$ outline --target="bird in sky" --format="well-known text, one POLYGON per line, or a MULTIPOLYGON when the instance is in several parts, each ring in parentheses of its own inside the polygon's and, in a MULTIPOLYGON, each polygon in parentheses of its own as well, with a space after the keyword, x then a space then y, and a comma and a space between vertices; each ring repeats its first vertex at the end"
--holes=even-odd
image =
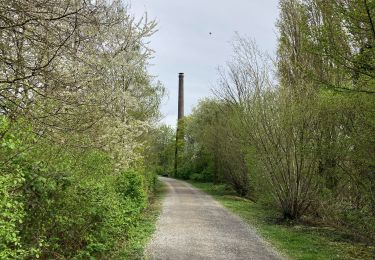
POLYGON ((209 35, 212 35, 212 32, 209 32, 209 35))

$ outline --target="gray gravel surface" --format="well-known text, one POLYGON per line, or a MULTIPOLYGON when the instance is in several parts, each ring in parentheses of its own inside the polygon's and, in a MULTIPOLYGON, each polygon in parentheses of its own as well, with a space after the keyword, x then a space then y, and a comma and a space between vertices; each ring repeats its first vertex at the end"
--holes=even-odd
POLYGON ((195 259, 226 259, 230 260, 239 259, 281 259, 281 256, 262 240, 250 226, 237 216, 231 213, 218 203, 210 196, 202 192, 185 182, 169 178, 159 177, 167 186, 168 191, 163 204, 162 212, 157 224, 157 230, 146 249, 145 254, 145 259, 169 259, 173 260, 184 259, 194 260, 195 259))

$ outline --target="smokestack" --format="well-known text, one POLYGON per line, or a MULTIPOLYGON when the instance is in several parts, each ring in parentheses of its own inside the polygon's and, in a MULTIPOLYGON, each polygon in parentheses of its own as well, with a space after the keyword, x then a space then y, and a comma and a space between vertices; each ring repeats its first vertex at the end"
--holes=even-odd
POLYGON ((179 120, 184 117, 184 73, 179 73, 179 87, 178 104, 178 120, 179 120))
POLYGON ((183 151, 184 130, 183 124, 182 120, 184 116, 184 73, 179 73, 179 82, 178 103, 178 117, 176 135, 175 157, 174 172, 174 176, 177 176, 179 163, 179 153, 182 149, 183 151))

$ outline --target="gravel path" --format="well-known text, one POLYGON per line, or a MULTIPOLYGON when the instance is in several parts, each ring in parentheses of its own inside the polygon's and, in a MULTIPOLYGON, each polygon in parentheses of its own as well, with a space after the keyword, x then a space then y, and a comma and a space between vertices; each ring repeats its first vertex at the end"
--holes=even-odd
POLYGON ((255 232, 251 227, 238 217, 229 212, 218 203, 212 199, 212 197, 202 192, 185 182, 173 179, 161 177, 160 179, 166 184, 168 189, 166 197, 164 201, 162 213, 157 224, 157 230, 146 250, 146 259, 168 259, 172 260, 185 259, 189 260, 200 259, 226 259, 230 260, 241 259, 281 259, 280 255, 268 246, 255 232))

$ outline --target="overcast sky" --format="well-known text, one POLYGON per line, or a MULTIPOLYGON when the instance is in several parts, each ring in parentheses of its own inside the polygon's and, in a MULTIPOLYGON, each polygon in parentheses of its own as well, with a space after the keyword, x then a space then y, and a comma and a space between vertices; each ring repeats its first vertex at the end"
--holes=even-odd
POLYGON ((162 121, 172 126, 176 125, 177 115, 178 72, 185 72, 185 114, 189 114, 198 101, 198 100, 211 95, 211 89, 217 81, 217 67, 225 65, 226 61, 230 59, 232 52, 230 44, 236 32, 243 36, 247 36, 255 39, 261 49, 274 53, 276 49, 277 30, 275 26, 278 15, 278 0, 191 0, 187 1, 175 0, 131 0, 131 12, 137 17, 141 17, 146 11, 149 18, 155 19, 158 24, 158 31, 152 36, 150 46, 156 51, 149 71, 159 79, 166 87, 168 94, 163 103, 162 110, 164 117, 162 121))

